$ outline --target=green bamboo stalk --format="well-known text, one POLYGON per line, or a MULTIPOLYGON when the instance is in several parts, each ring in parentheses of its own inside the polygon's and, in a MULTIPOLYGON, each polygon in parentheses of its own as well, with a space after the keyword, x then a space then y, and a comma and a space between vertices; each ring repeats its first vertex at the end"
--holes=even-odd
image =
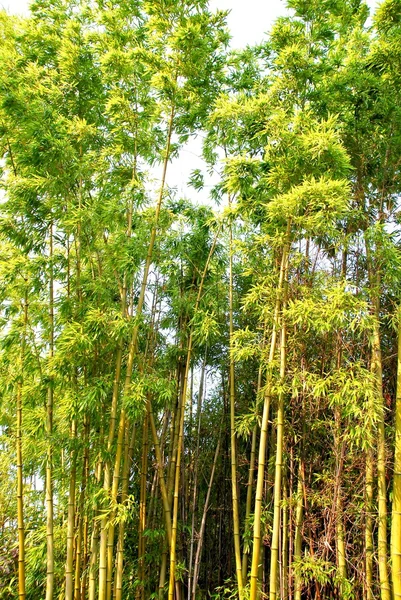
MULTIPOLYGON (((47 393, 46 420, 47 451, 46 460, 46 476, 45 480, 46 500, 46 538, 47 542, 46 565, 46 600, 53 600, 54 586, 54 518, 53 495, 53 416, 54 386, 53 377, 50 375, 47 393)), ((49 356, 50 368, 53 368, 52 363, 54 352, 54 287, 53 252, 53 222, 51 219, 49 230, 49 356)))

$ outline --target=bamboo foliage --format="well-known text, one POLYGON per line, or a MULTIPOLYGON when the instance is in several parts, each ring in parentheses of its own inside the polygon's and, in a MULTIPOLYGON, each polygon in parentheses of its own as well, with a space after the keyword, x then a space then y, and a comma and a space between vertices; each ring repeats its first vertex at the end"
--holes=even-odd
POLYGON ((50 2, 33 2, 29 16, 18 18, 0 14, 0 146, 1 150, 0 267, 0 600, 64 597, 68 600, 231 599, 299 600, 401 598, 400 381, 399 283, 401 275, 399 227, 401 113, 400 90, 400 9, 398 0, 384 0, 370 22, 363 1, 326 2, 290 0, 288 16, 278 19, 260 45, 229 52, 225 11, 213 12, 206 1, 50 2), (196 135, 203 154, 184 194, 177 175, 196 135))

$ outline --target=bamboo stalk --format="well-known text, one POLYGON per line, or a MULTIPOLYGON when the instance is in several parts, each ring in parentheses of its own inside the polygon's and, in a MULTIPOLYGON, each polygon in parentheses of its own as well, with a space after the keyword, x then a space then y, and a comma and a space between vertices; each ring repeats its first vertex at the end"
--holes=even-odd
MULTIPOLYGON (((287 332, 286 328, 285 317, 282 315, 281 322, 280 355, 280 384, 281 388, 279 393, 277 415, 277 431, 275 472, 274 493, 274 504, 273 527, 271 550, 270 577, 270 600, 275 600, 278 594, 277 585, 278 577, 279 555, 280 516, 281 508, 281 491, 283 464, 284 422, 284 393, 283 389, 285 378, 287 355, 287 332)), ((288 252, 286 252, 284 267, 283 282, 283 293, 282 310, 284 311, 286 307, 287 281, 288 267, 288 252)))
POLYGON ((303 478, 303 470, 300 459, 299 463, 297 489, 296 503, 295 526, 294 555, 294 561, 297 566, 294 577, 294 600, 301 600, 302 582, 299 572, 299 565, 302 555, 302 534, 303 512, 303 491, 304 487, 303 478))
MULTIPOLYGON (((174 117, 174 105, 172 105, 169 121, 164 162, 161 183, 155 213, 155 220, 151 232, 142 280, 141 287, 136 310, 136 323, 133 329, 129 346, 129 350, 126 371, 123 396, 126 397, 129 393, 135 356, 137 351, 137 342, 139 330, 139 318, 142 314, 150 269, 156 237, 163 197, 168 163, 170 156, 171 137, 172 137, 174 117)), ((107 552, 107 547, 111 548, 111 539, 114 534, 114 527, 112 523, 107 531, 108 519, 103 519, 100 544, 99 575, 99 600, 110 600, 111 594, 111 585, 107 591, 107 577, 111 582, 111 575, 108 575, 107 552)), ((126 412, 123 407, 120 414, 119 428, 119 432, 117 440, 117 450, 114 465, 113 480, 114 492, 111 493, 117 494, 118 488, 121 457, 122 453, 121 449, 123 442, 123 437, 126 419, 126 412)), ((110 553, 109 555, 109 566, 110 564, 110 553)))
MULTIPOLYGON (((258 577, 260 556, 261 540, 261 524, 262 502, 266 453, 267 437, 271 395, 271 375, 268 370, 264 399, 264 403, 259 444, 257 480, 255 499, 254 522, 253 547, 250 581, 250 600, 257 600, 258 590, 258 577)), ((277 340, 280 312, 287 260, 287 255, 289 251, 289 245, 290 223, 288 223, 287 230, 287 239, 284 245, 281 261, 280 271, 276 302, 274 313, 268 362, 268 368, 273 361, 275 353, 277 340)))
MULTIPOLYGON (((191 328, 188 341, 187 355, 181 397, 181 402, 179 424, 179 430, 177 448, 177 458, 175 468, 174 497, 173 508, 172 533, 170 548, 170 572, 168 596, 168 600, 174 600, 175 579, 176 559, 176 546, 178 522, 179 489, 180 485, 181 460, 183 443, 185 407, 189 372, 192 354, 193 336, 193 329, 191 328)), ((220 231, 220 226, 216 233, 205 264, 200 283, 194 309, 194 314, 196 314, 201 300, 205 278, 209 268, 209 264, 214 252, 220 231)))
MULTIPOLYGON (((252 431, 252 436, 250 458, 248 477, 245 517, 245 523, 248 525, 251 513, 252 503, 252 496, 254 477, 256 455, 257 433, 257 425, 255 425, 252 431)), ((243 551, 242 560, 242 577, 244 586, 246 586, 247 580, 247 573, 249 552, 249 548, 243 551)), ((258 377, 256 398, 258 401, 262 382, 262 367, 259 368, 258 377)))
POLYGON ((210 500, 210 496, 214 478, 216 467, 218 457, 220 449, 220 435, 219 437, 214 456, 210 478, 209 480, 207 492, 203 510, 196 553, 195 557, 194 570, 193 582, 192 591, 192 596, 193 600, 195 600, 196 596, 196 591, 199 574, 199 570, 206 524, 206 518, 210 500))
POLYGON ((198 479, 199 454, 200 438, 200 433, 202 417, 202 404, 203 400, 205 376, 207 352, 205 350, 205 355, 203 360, 200 379, 197 404, 197 433, 195 454, 194 461, 194 475, 193 488, 192 511, 191 532, 189 565, 188 570, 188 600, 191 600, 192 590, 192 572, 195 532, 195 517, 197 505, 198 479))
POLYGON ((163 472, 163 464, 161 452, 153 413, 150 407, 149 412, 149 419, 151 430, 155 451, 157 468, 159 475, 159 481, 162 498, 165 522, 168 541, 171 542, 171 513, 167 490, 163 472))
MULTIPOLYGON (((236 569, 236 576, 238 589, 239 599, 242 600, 244 595, 242 573, 239 510, 237 472, 237 456, 235 426, 235 371, 233 355, 233 336, 234 332, 233 319, 233 262, 232 258, 233 252, 233 246, 232 225, 230 222, 229 251, 229 332, 230 342, 229 351, 230 351, 229 364, 230 420, 231 473, 232 495, 233 523, 234 548, 236 569)), ((231 198, 228 205, 231 207, 231 198)))
POLYGON ((286 476, 283 476, 283 495, 282 518, 282 576, 281 578, 282 600, 288 600, 289 589, 288 548, 289 535, 288 527, 289 529, 288 514, 288 497, 286 476))
MULTIPOLYGON (((114 590, 115 594, 115 600, 122 600, 123 567, 124 553, 124 544, 125 522, 123 519, 119 525, 119 529, 117 547, 117 553, 116 570, 114 590)), ((132 428, 131 437, 128 444, 126 440, 124 457, 122 483, 121 500, 122 505, 126 502, 128 496, 129 482, 129 475, 134 447, 136 434, 135 423, 132 428)))
POLYGON ((137 589, 137 594, 138 600, 144 600, 145 596, 145 566, 144 562, 145 558, 145 544, 146 540, 143 535, 146 527, 146 487, 147 473, 148 451, 149 410, 149 401, 148 403, 143 426, 142 447, 141 481, 140 486, 139 520, 138 543, 138 578, 140 583, 137 589))
POLYGON ((74 540, 75 518, 75 503, 76 481, 76 453, 75 444, 77 433, 77 423, 76 418, 73 418, 71 426, 71 442, 73 447, 71 453, 71 466, 69 487, 68 504, 67 529, 67 549, 65 575, 65 600, 73 600, 73 593, 74 589, 73 578, 74 571, 73 567, 74 557, 74 540))
MULTIPOLYGON (((97 569, 99 544, 99 536, 100 526, 98 518, 98 508, 96 504, 95 508, 92 529, 90 550, 89 573, 88 598, 90 600, 95 600, 96 596, 97 569)), ((99 458, 96 465, 95 474, 96 483, 100 483, 101 477, 101 472, 103 465, 103 461, 99 458)), ((100 447, 102 447, 104 440, 102 433, 100 439, 100 447)))
POLYGON ((20 600, 25 600, 26 596, 25 550, 24 502, 23 475, 22 436, 23 414, 23 377, 25 353, 26 341, 26 332, 28 320, 28 299, 26 290, 25 295, 23 313, 23 331, 21 343, 21 371, 17 385, 16 406, 16 451, 17 485, 17 516, 18 538, 18 596, 20 600))
POLYGON ((373 325, 372 357, 371 364, 372 371, 375 377, 376 396, 380 400, 379 405, 377 456, 378 498, 378 557, 381 600, 390 600, 390 585, 387 561, 388 557, 387 544, 387 506, 386 471, 385 426, 384 403, 382 381, 382 361, 380 331, 380 299, 379 295, 381 282, 380 271, 374 269, 373 259, 368 241, 365 239, 371 303, 374 318, 373 325))
MULTIPOLYGON (((54 582, 54 519, 53 496, 53 416, 54 386, 53 377, 50 375, 47 393, 46 418, 47 452, 46 461, 46 479, 45 483, 46 497, 46 538, 47 542, 46 563, 46 600, 53 600, 54 582)), ((54 354, 54 281, 53 258, 53 222, 51 218, 49 230, 49 356, 50 368, 53 368, 52 362, 54 354)))
POLYGON ((365 462, 366 462, 365 471, 365 574, 366 600, 374 600, 372 585, 373 583, 373 501, 373 454, 371 449, 368 449, 366 453, 365 462))
POLYGON ((395 441, 394 464, 393 487, 392 519, 391 524, 391 566, 393 590, 393 600, 399 600, 401 597, 401 319, 399 319, 398 332, 398 362, 395 415, 395 441))
POLYGON ((83 561, 84 547, 85 511, 84 511, 87 480, 89 469, 89 423, 88 418, 85 414, 84 419, 84 451, 82 471, 82 479, 79 503, 79 512, 78 514, 79 524, 77 528, 77 534, 75 551, 76 555, 75 566, 74 591, 74 600, 81 600, 81 570, 86 568, 83 561))

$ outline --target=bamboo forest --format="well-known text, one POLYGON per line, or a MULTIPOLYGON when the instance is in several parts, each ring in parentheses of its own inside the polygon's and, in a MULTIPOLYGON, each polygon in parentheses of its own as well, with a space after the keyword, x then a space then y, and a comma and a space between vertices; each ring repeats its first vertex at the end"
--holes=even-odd
POLYGON ((287 0, 286 13, 268 26, 262 42, 237 48, 231 44, 227 10, 213 8, 206 0, 34 0, 24 17, 0 12, 0 600, 401 600, 401 0, 384 0, 373 9, 362 0, 287 0), (191 165, 184 183, 180 174, 185 160, 191 165))

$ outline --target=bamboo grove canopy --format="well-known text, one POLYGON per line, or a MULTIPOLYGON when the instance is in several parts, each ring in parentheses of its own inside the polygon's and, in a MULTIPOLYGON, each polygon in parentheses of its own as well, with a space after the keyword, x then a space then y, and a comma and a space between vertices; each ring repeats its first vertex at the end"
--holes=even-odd
POLYGON ((401 600, 401 211, 401 0, 384 0, 370 20, 368 6, 360 0, 288 0, 288 16, 278 19, 262 44, 232 51, 225 11, 211 11, 206 0, 35 0, 26 19, 0 13, 0 600, 150 600, 234 600, 401 600), (195 148, 201 152, 183 193, 176 165, 195 148))

